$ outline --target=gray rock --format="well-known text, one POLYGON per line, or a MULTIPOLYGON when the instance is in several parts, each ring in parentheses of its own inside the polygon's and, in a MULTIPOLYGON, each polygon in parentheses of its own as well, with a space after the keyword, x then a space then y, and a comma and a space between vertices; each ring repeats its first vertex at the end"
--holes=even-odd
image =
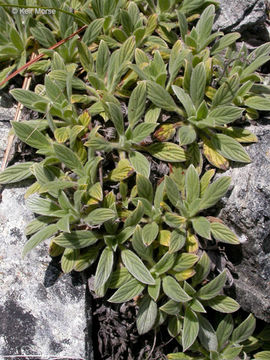
MULTIPOLYGON (((3 97, 0 97, 0 159, 1 163, 2 161, 7 144, 8 140, 8 135, 11 128, 11 126, 10 122, 14 117, 16 112, 16 108, 14 107, 7 107, 11 104, 6 101, 6 99, 4 102, 3 97)), ((13 143, 11 154, 10 152, 11 157, 14 153, 14 145, 13 143)))
POLYGON ((220 0, 220 6, 214 26, 214 30, 218 30, 227 32, 232 31, 242 31, 253 28, 256 25, 263 23, 266 19, 266 6, 264 0, 220 0))
POLYGON ((75 279, 67 275, 62 275, 57 266, 51 260, 47 253, 47 244, 43 243, 23 259, 21 253, 26 239, 23 232, 26 224, 34 217, 25 206, 24 200, 25 186, 18 187, 6 187, 2 193, 2 201, 0 205, 0 285, 1 289, 0 306, 0 359, 7 355, 40 355, 42 359, 49 356, 66 357, 74 359, 84 359, 86 322, 85 317, 85 286, 80 284, 74 285, 75 279))
POLYGON ((244 310, 255 313, 255 316, 265 321, 270 322, 270 284, 269 280, 270 274, 270 184, 269 180, 270 168, 270 124, 266 121, 264 125, 254 126, 250 126, 250 130, 254 132, 258 136, 259 142, 248 146, 247 150, 251 157, 253 162, 245 166, 235 166, 224 174, 232 177, 232 181, 233 189, 229 195, 228 199, 224 200, 223 207, 221 211, 221 217, 238 235, 242 244, 241 249, 234 247, 231 250, 231 255, 235 263, 235 270, 238 278, 235 281, 235 286, 236 298, 244 310))

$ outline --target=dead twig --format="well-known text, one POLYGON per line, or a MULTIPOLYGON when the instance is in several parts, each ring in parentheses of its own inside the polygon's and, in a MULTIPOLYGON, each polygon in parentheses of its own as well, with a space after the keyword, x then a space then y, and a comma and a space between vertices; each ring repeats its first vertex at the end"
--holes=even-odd
MULTIPOLYGON (((3 161, 1 166, 1 170, 3 170, 6 168, 9 158, 10 153, 11 151, 15 136, 16 135, 12 134, 8 136, 8 140, 3 159, 3 161)), ((15 115, 13 121, 20 121, 20 118, 23 107, 23 104, 19 103, 18 103, 15 115)), ((31 76, 29 73, 24 79, 22 89, 27 90, 29 89, 31 82, 31 76)), ((31 57, 31 61, 35 59, 35 53, 33 53, 31 57)))

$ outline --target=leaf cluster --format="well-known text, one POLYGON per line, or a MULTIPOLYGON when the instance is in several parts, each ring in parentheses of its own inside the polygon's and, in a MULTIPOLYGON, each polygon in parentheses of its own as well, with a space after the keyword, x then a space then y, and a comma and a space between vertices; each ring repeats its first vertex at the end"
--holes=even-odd
MULTIPOLYGON (((2 44, 0 50, 1 71, 0 82, 10 71, 23 65, 34 47, 44 54, 44 59, 34 64, 28 69, 35 74, 43 74, 43 81, 30 90, 14 89, 10 92, 18 102, 40 114, 39 119, 12 123, 14 133, 23 142, 35 149, 41 161, 34 160, 11 166, 0 174, 0 184, 12 183, 31 178, 33 182, 26 192, 27 207, 38 216, 27 225, 25 233, 29 237, 23 251, 24 256, 43 241, 49 240, 49 254, 59 259, 63 272, 80 271, 90 268, 95 275, 94 291, 114 304, 134 300, 137 304, 137 327, 140 335, 166 324, 170 335, 176 338, 184 352, 167 356, 171 359, 233 359, 245 350, 243 343, 252 335, 256 322, 251 315, 233 331, 232 315, 226 315, 215 331, 207 317, 207 309, 230 314, 240 309, 237 302, 222 292, 227 280, 226 269, 218 273, 211 270, 211 260, 207 254, 208 246, 217 245, 221 242, 232 245, 240 244, 237 236, 218 218, 210 215, 209 209, 225 196, 230 186, 230 177, 223 176, 214 181, 215 169, 209 169, 209 164, 221 170, 228 170, 231 160, 248 164, 251 160, 243 145, 257 141, 256 135, 238 125, 257 118, 260 111, 269 111, 269 87, 264 85, 258 69, 269 60, 270 44, 264 44, 249 54, 244 44, 238 51, 236 43, 241 34, 212 33, 216 2, 201 0, 128 1, 124 0, 61 1, 55 0, 32 1, 32 6, 58 9, 56 13, 50 17, 39 14, 24 17, 24 25, 21 17, 11 13, 8 0, 0 3, 0 24, 2 44), (84 24, 86 29, 80 39, 76 36, 52 51, 49 47, 73 34, 84 24), (169 170, 159 174, 154 168, 155 164, 169 170)), ((18 8, 30 6, 18 1, 18 8)), ((262 359, 264 354, 257 353, 255 359, 262 359)))

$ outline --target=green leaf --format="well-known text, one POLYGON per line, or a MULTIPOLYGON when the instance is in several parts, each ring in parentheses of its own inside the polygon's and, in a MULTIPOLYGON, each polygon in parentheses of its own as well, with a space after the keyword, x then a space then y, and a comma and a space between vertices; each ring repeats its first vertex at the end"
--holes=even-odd
POLYGON ((57 85, 57 83, 48 76, 45 76, 45 88, 47 97, 52 101, 56 102, 56 103, 60 104, 66 100, 66 98, 64 94, 63 93, 62 88, 57 85))
POLYGON ((147 95, 151 102, 158 107, 168 111, 176 111, 177 113, 177 107, 173 99, 167 91, 160 85, 152 81, 147 80, 147 95))
POLYGON ((116 289, 118 288, 128 281, 132 279, 132 277, 128 271, 125 267, 121 267, 113 272, 110 278, 110 280, 109 287, 112 289, 116 289))
POLYGON ((106 247, 102 252, 100 257, 99 260, 96 271, 95 276, 94 288, 96 289, 102 287, 106 282, 109 278, 112 272, 113 265, 114 261, 114 255, 113 250, 108 247, 106 247))
POLYGON ((165 215, 165 219, 164 219, 166 223, 170 226, 174 228, 178 228, 178 229, 186 222, 186 218, 185 218, 174 213, 168 212, 166 212, 165 215))
POLYGON ((127 227, 123 229, 120 233, 117 234, 116 238, 119 243, 122 244, 127 240, 133 235, 135 231, 135 227, 133 226, 129 227, 127 227))
MULTIPOLYGON (((44 96, 39 95, 34 92, 29 90, 19 89, 14 89, 10 91, 10 92, 15 99, 26 107, 30 109, 44 113, 46 112, 49 101, 48 99, 43 97, 44 96), (35 103, 39 103, 42 104, 42 109, 36 107, 35 103)), ((21 124, 16 122, 16 125, 17 123, 19 127, 20 125, 21 124)))
POLYGON ((20 140, 32 147, 39 149, 42 153, 47 153, 51 151, 52 150, 51 145, 49 141, 40 131, 36 129, 31 126, 21 122, 17 122, 13 121, 12 125, 16 134, 20 140))
POLYGON ((204 307, 203 306, 200 301, 194 298, 193 299, 190 303, 190 308, 197 313, 197 312, 202 313, 206 313, 206 311, 204 307))
POLYGON ((246 129, 235 127, 227 127, 229 128, 224 128, 222 131, 227 135, 233 138, 239 142, 242 143, 249 143, 258 142, 258 140, 257 136, 250 131, 246 129))
POLYGON ((213 24, 215 16, 215 7, 214 5, 210 5, 205 9, 201 15, 199 20, 196 26, 196 30, 199 36, 199 41, 203 43, 205 41, 208 39, 212 31, 213 24))
POLYGON ((204 98, 206 82, 206 74, 205 67, 204 63, 199 63, 194 69, 192 72, 190 84, 190 95, 193 102, 196 108, 198 108, 204 98))
POLYGON ((194 360, 194 357, 191 357, 183 353, 177 352, 179 353, 172 353, 167 355, 168 360, 194 360))
POLYGON ((107 103, 109 109, 110 117, 119 135, 123 135, 124 133, 124 124, 122 111, 120 106, 114 103, 109 103, 111 102, 107 103))
POLYGON ((159 232, 159 228, 156 222, 152 222, 152 223, 147 224, 143 227, 142 231, 142 235, 143 241, 146 246, 150 245, 156 238, 159 232))
POLYGON ((80 271, 80 272, 86 269, 92 265, 96 260, 99 252, 99 249, 97 248, 90 248, 88 251, 80 255, 76 261, 75 264, 74 268, 76 271, 80 271))
POLYGON ((228 296, 220 295, 217 296, 207 302, 207 305, 214 309, 215 310, 224 313, 232 313, 238 310, 239 310, 240 306, 235 300, 228 296))
POLYGON ((211 281, 206 285, 205 284, 202 288, 201 287, 197 293, 197 295, 200 299, 205 300, 209 300, 218 295, 223 288, 226 282, 227 277, 225 269, 223 272, 214 279, 211 281))
POLYGON ((141 83, 140 81, 134 90, 133 90, 129 100, 128 109, 128 119, 130 127, 133 128, 136 124, 142 117, 144 113, 145 109, 146 97, 146 83, 145 81, 141 81, 141 83))
POLYGON ((135 279, 133 278, 121 286, 108 300, 110 302, 115 303, 119 303, 126 302, 137 296, 141 294, 145 286, 135 279))
POLYGON ((0 183, 3 184, 15 183, 23 180, 28 178, 32 176, 32 173, 30 169, 34 162, 26 162, 24 163, 19 163, 9 167, 0 173, 0 183))
POLYGON ((204 143, 203 146, 203 151, 204 155, 210 163, 214 166, 223 170, 228 170, 229 166, 229 161, 218 152, 216 147, 214 144, 212 139, 209 140, 203 136, 202 137, 204 143))
POLYGON ((216 331, 217 338, 218 340, 219 348, 222 348, 223 346, 228 340, 234 328, 233 319, 231 315, 226 315, 223 319, 219 324, 216 331))
POLYGON ((23 258, 27 253, 38 245, 45 240, 46 240, 52 236, 56 233, 58 229, 56 224, 50 224, 40 230, 31 237, 24 246, 22 254, 23 258))
POLYGON ((141 201, 138 201, 138 204, 136 208, 127 218, 124 225, 125 228, 129 226, 136 226, 140 221, 144 214, 144 207, 141 201))
POLYGON ((235 97, 240 84, 239 76, 236 74, 231 77, 225 82, 224 82, 216 92, 213 98, 212 102, 212 106, 214 107, 220 105, 226 105, 231 103, 234 97, 235 97))
POLYGON ((116 214, 114 210, 106 208, 99 208, 90 212, 90 213, 87 217, 83 219, 85 223, 88 223, 92 225, 100 225, 104 223, 104 222, 115 218, 116 216, 116 214))
POLYGON ((268 360, 270 357, 270 351, 263 351, 256 353, 254 356, 255 359, 258 360, 268 360))
POLYGON ((140 226, 138 225, 137 224, 132 240, 132 246, 133 248, 136 252, 142 259, 147 260, 152 259, 152 248, 151 246, 147 247, 144 244, 142 238, 142 230, 140 226))
POLYGON ((226 158, 234 161, 246 163, 252 162, 248 154, 245 150, 237 141, 230 137, 226 135, 222 134, 215 134, 215 135, 212 139, 213 143, 215 146, 218 152, 226 158))
POLYGON ((195 341, 198 335, 199 331, 199 324, 197 316, 192 310, 187 307, 185 311, 183 328, 182 341, 183 351, 185 352, 195 341))
MULTIPOLYGON (((93 58, 89 49, 88 50, 88 46, 83 42, 78 40, 77 43, 78 48, 78 52, 82 66, 87 72, 92 72, 93 70, 93 58)), ((57 69, 56 67, 55 71, 57 69)))
POLYGON ((132 174, 133 170, 128 160, 129 159, 121 159, 118 163, 116 168, 111 171, 108 176, 108 180, 113 181, 121 181, 127 178, 132 174))
POLYGON ((70 215, 68 214, 64 216, 57 221, 57 224, 58 230, 66 232, 70 232, 70 215))
POLYGON ((142 154, 139 152, 135 151, 131 151, 130 153, 129 151, 129 159, 132 166, 138 175, 139 174, 140 174, 147 178, 149 178, 150 172, 150 164, 146 157, 142 154))
POLYGON ((78 173, 78 175, 84 175, 82 164, 80 159, 76 153, 75 153, 70 149, 66 146, 61 144, 54 144, 53 147, 57 158, 66 165, 69 169, 74 170, 74 172, 78 173))
POLYGON ((241 80, 242 80, 249 75, 252 74, 260 67, 264 64, 270 59, 268 55, 259 55, 261 56, 257 56, 255 60, 244 69, 241 74, 241 80))
POLYGON ((197 255, 188 253, 182 253, 178 255, 177 259, 176 259, 173 267, 173 271, 178 272, 191 268, 198 260, 199 259, 197 255))
POLYGON ((178 207, 180 202, 181 202, 180 197, 180 193, 176 184, 171 177, 166 176, 165 178, 166 194, 170 202, 176 207, 178 207))
POLYGON ((173 254, 166 252, 162 257, 154 266, 151 270, 152 271, 153 271, 160 276, 161 275, 165 273, 172 268, 175 262, 176 257, 175 254, 173 254))
POLYGON ((200 210, 203 210, 213 206, 214 205, 226 194, 230 185, 231 179, 231 178, 227 176, 223 176, 207 187, 207 188, 201 200, 200 210))
POLYGON ((183 12, 179 11, 177 11, 178 22, 179 24, 181 37, 185 42, 185 36, 187 35, 188 31, 188 23, 186 17, 183 12))
POLYGON ((155 281, 149 271, 138 256, 133 252, 129 250, 125 249, 126 250, 122 250, 121 255, 122 260, 124 264, 131 274, 139 281, 145 284, 154 285, 155 285, 155 281))
POLYGON ((74 249, 66 248, 62 256, 61 261, 61 266, 62 270, 64 273, 68 273, 70 272, 74 269, 77 258, 78 258, 79 252, 77 249, 74 249))
POLYGON ((100 201, 104 200, 103 199, 103 193, 101 184, 98 182, 96 183, 92 186, 91 187, 89 190, 89 195, 94 198, 100 201))
POLYGON ((116 63, 118 67, 118 69, 117 70, 122 67, 125 62, 133 60, 135 48, 136 44, 135 45, 135 40, 134 36, 132 36, 126 40, 121 47, 117 55, 117 58, 116 63))
POLYGON ((35 26, 30 29, 32 36, 33 34, 34 39, 38 41, 41 45, 47 49, 56 43, 55 37, 53 35, 52 31, 50 30, 44 25, 40 22, 38 22, 35 26))
POLYGON ((139 196, 148 200, 151 204, 153 200, 153 188, 151 183, 148 178, 147 178, 142 175, 137 175, 136 177, 136 181, 137 189, 139 196))
POLYGON ((175 229, 172 233, 171 235, 169 247, 169 253, 173 253, 177 252, 185 245, 186 239, 186 232, 182 230, 179 230, 175 229))
POLYGON ((188 50, 183 50, 182 48, 182 44, 180 40, 178 40, 174 43, 173 47, 171 51, 169 63, 169 70, 170 78, 169 83, 173 83, 172 82, 175 78, 184 62, 184 60, 188 52, 188 50))
POLYGON ((232 335, 231 340, 236 343, 240 343, 248 339, 253 333, 255 329, 256 325, 256 321, 255 317, 251 314, 233 331, 232 335))
POLYGON ((204 347, 205 348, 209 351, 217 351, 218 345, 217 338, 214 330, 212 326, 208 320, 202 316, 203 315, 198 314, 199 324, 200 324, 199 333, 198 335, 201 342, 204 347))
POLYGON ((209 185, 211 180, 213 177, 215 173, 215 170, 213 169, 206 171, 202 177, 201 176, 200 185, 200 196, 201 198, 204 194, 206 190, 209 185))
POLYGON ((183 125, 185 126, 181 126, 178 132, 179 141, 180 145, 188 145, 192 143, 196 140, 197 136, 197 134, 193 126, 191 125, 183 125))
POLYGON ((186 155, 184 150, 179 146, 173 143, 165 142, 161 143, 155 143, 145 148, 146 151, 150 152, 150 154, 158 159, 163 161, 174 162, 182 162, 186 161, 186 155))
POLYGON ((110 54, 109 49, 105 41, 101 39, 97 53, 96 62, 96 71, 99 78, 104 79, 108 68, 110 54))
POLYGON ((241 352, 243 348, 243 346, 235 345, 231 346, 228 346, 222 351, 222 355, 224 359, 228 360, 232 359, 236 359, 241 352))
POLYGON ((210 240, 211 240, 210 227, 210 222, 204 217, 196 217, 191 220, 192 222, 193 227, 196 233, 202 237, 207 239, 210 240))
POLYGON ((32 234, 38 231, 44 227, 48 224, 55 222, 55 219, 51 217, 43 216, 38 216, 38 217, 28 223, 24 231, 27 236, 32 234))
POLYGON ((166 12, 170 9, 171 3, 171 1, 169 0, 158 0, 158 6, 161 12, 166 12))
POLYGON ((161 281, 161 280, 162 279, 159 278, 155 279, 155 285, 148 285, 148 293, 151 298, 155 301, 157 301, 160 293, 161 281))
POLYGON ((200 259, 196 265, 195 270, 196 272, 192 279, 192 286, 195 286, 200 283, 207 278, 208 275, 210 271, 210 267, 211 265, 210 260, 206 252, 203 252, 203 253, 200 259))
POLYGON ((185 186, 186 200, 190 205, 195 199, 199 198, 200 190, 200 185, 199 176, 193 165, 190 165, 187 171, 186 170, 185 182, 185 186))
POLYGON ((156 123, 158 120, 161 112, 161 108, 156 107, 153 105, 152 104, 146 112, 145 115, 145 122, 150 123, 156 123))
POLYGON ((265 97, 259 96, 252 96, 245 100, 245 105, 253 109, 259 110, 262 111, 270 111, 270 99, 265 97))
POLYGON ((139 305, 139 308, 136 320, 136 323, 139 335, 145 334, 146 333, 152 329, 155 323, 157 316, 157 306, 156 302, 152 300, 149 296, 145 295, 139 305))
POLYGON ((162 201, 163 201, 164 193, 164 189, 165 183, 163 180, 157 187, 155 192, 154 201, 154 207, 157 209, 159 209, 162 201))
POLYGON ((230 33, 223 36, 218 40, 215 43, 211 49, 211 55, 215 55, 222 51, 222 50, 227 48, 232 44, 234 44, 236 40, 238 40, 241 36, 241 34, 236 32, 232 33, 230 33))
POLYGON ((179 302, 176 302, 172 300, 170 300, 165 303, 165 304, 160 307, 160 310, 170 315, 179 315, 181 308, 182 304, 179 304, 179 302))
POLYGON ((53 239, 54 242, 60 246, 64 247, 65 248, 78 249, 87 247, 92 245, 96 243, 99 238, 100 240, 101 236, 101 235, 95 232, 88 230, 75 230, 77 231, 72 231, 69 233, 62 233, 58 236, 53 239))
POLYGON ((55 216, 54 212, 60 210, 59 206, 54 202, 48 199, 42 198, 38 196, 34 196, 30 198, 26 201, 26 203, 27 207, 34 213, 35 213, 47 216, 55 216))
POLYGON ((174 278, 170 276, 166 276, 162 281, 163 289, 164 292, 168 297, 177 302, 186 302, 190 300, 191 300, 191 298, 182 288, 179 284, 174 278))
POLYGON ((133 143, 139 143, 142 141, 153 132, 158 124, 148 123, 142 123, 137 126, 136 127, 133 131, 131 139, 133 143))
POLYGON ((211 232, 214 238, 218 241, 235 245, 239 244, 239 241, 237 237, 228 227, 221 223, 217 222, 213 222, 212 224, 211 222, 211 232))
POLYGON ((196 109, 190 96, 181 88, 175 85, 173 85, 172 88, 175 94, 180 102, 183 106, 188 116, 188 117, 195 116, 196 112, 196 109))
POLYGON ((103 18, 99 18, 101 19, 96 19, 91 22, 84 34, 82 40, 86 45, 90 45, 96 40, 100 33, 103 26, 104 20, 103 18))
POLYGON ((10 31, 10 38, 15 47, 21 52, 24 50, 24 43, 20 36, 20 35, 17 30, 13 27, 11 27, 9 31, 10 31))
POLYGON ((214 126, 219 126, 230 123, 242 117, 243 109, 240 108, 235 106, 219 106, 210 111, 207 116, 206 121, 213 121, 214 126))

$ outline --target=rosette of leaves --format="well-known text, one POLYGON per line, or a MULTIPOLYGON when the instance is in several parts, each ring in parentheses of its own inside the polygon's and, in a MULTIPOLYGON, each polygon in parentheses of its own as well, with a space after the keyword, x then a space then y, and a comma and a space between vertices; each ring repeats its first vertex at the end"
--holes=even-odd
MULTIPOLYGON (((194 240, 194 233, 205 239, 211 240, 213 236, 215 240, 231 244, 238 244, 239 242, 235 234, 228 228, 218 218, 199 216, 199 213, 215 205, 227 192, 230 185, 230 177, 224 176, 210 184, 214 172, 210 170, 204 174, 200 181, 197 170, 191 164, 186 172, 185 180, 184 191, 180 192, 177 185, 171 177, 166 177, 166 195, 168 200, 175 210, 175 213, 169 206, 164 217, 164 221, 171 227, 184 230, 187 237, 193 237, 193 242, 198 242, 194 240)), ((170 244, 171 249, 178 247, 177 242, 174 244, 170 244)))
MULTIPOLYGON (((229 161, 250 162, 250 158, 240 143, 257 142, 256 136, 249 131, 240 127, 231 126, 232 123, 242 118, 245 114, 254 113, 256 107, 261 110, 268 110, 267 95, 269 89, 265 86, 255 84, 262 80, 253 72, 269 60, 269 44, 260 47, 248 56, 249 60, 248 65, 243 61, 239 64, 238 56, 232 63, 232 67, 227 65, 235 54, 232 50, 236 41, 239 37, 238 33, 225 35, 218 33, 219 39, 212 48, 208 48, 206 43, 201 51, 196 55, 193 48, 182 40, 175 42, 169 57, 169 78, 167 74, 166 65, 159 51, 156 51, 151 62, 143 51, 137 50, 135 55, 136 65, 130 65, 131 69, 142 79, 147 81, 147 96, 155 106, 149 109, 150 116, 146 116, 145 121, 157 122, 161 109, 178 114, 180 121, 162 124, 156 133, 158 140, 165 141, 173 136, 178 127, 178 144, 189 147, 197 142, 202 141, 202 152, 211 164, 224 170, 229 167, 229 161), (227 58, 223 61, 220 54, 228 45, 232 49, 228 51, 227 58), (174 100, 168 91, 171 87, 179 102, 180 106, 174 100), (215 71, 213 65, 222 71, 215 71), (264 96, 258 96, 256 92, 261 94, 265 92, 264 96), (254 109, 250 108, 253 99, 254 109), (228 75, 227 66, 231 70, 228 75), (257 61, 257 55, 261 58, 257 61), (257 99, 259 104, 255 105, 257 99)), ((196 31, 197 44, 203 44, 202 38, 209 39, 211 33, 214 16, 214 6, 209 6, 203 13, 195 28, 191 32, 196 31)), ((196 151, 199 157, 199 147, 196 151)))
MULTIPOLYGON (((123 152, 127 153, 130 164, 134 168, 136 172, 149 178, 150 170, 150 165, 147 159, 141 152, 148 152, 154 157, 160 160, 172 162, 183 162, 187 159, 183 148, 175 144, 167 142, 161 143, 154 143, 146 147, 142 143, 155 129, 158 124, 142 122, 141 119, 145 111, 146 89, 146 83, 142 80, 133 91, 129 100, 128 107, 128 123, 125 127, 124 117, 120 105, 112 102, 104 103, 104 107, 117 132, 117 137, 116 141, 108 141, 98 132, 99 127, 94 128, 89 135, 88 141, 84 144, 94 150, 98 150, 108 152, 117 150, 120 156, 123 152)), ((128 163, 127 159, 124 161, 128 163)))
POLYGON ((14 123, 13 125, 16 135, 30 145, 46 156, 44 160, 38 163, 33 162, 19 163, 8 168, 0 174, 0 182, 4 184, 16 182, 30 178, 34 178, 35 182, 29 187, 26 193, 28 209, 39 215, 36 219, 29 223, 26 229, 26 235, 31 236, 22 251, 25 256, 29 251, 42 242, 54 236, 50 248, 50 255, 55 256, 63 254, 61 262, 63 271, 68 272, 74 269, 80 271, 94 263, 102 244, 99 240, 104 241, 104 233, 93 230, 111 219, 117 219, 118 215, 115 205, 115 199, 108 195, 104 197, 101 183, 97 181, 97 169, 102 158, 89 155, 88 159, 80 159, 77 153, 66 146, 53 142, 39 131, 24 123, 14 123))
MULTIPOLYGON (((0 61, 9 64, 0 73, 0 81, 2 81, 11 71, 21 67, 25 64, 29 55, 38 48, 43 48, 42 50, 49 58, 54 51, 46 50, 54 45, 60 40, 70 35, 78 29, 78 25, 87 24, 91 21, 89 17, 79 17, 79 14, 75 14, 69 11, 71 3, 70 0, 64 3, 57 1, 49 4, 43 1, 36 0, 31 3, 32 6, 21 3, 17 4, 6 1, 1 1, 0 8, 1 38, 0 61), (50 17, 42 15, 43 12, 50 11, 50 17)), ((74 39, 63 45, 56 50, 60 55, 65 63, 70 63, 75 62, 76 56, 76 49, 74 45, 77 41, 75 37, 74 39)), ((35 74, 45 74, 51 66, 51 60, 48 58, 41 60, 27 68, 35 74)), ((79 8, 83 9, 82 3, 78 1, 72 1, 72 5, 75 10, 79 8)), ((97 32, 96 36, 100 35, 97 32)))
MULTIPOLYGON (((249 347, 249 342, 254 342, 254 337, 252 340, 252 335, 255 329, 256 321, 253 315, 250 315, 234 329, 234 320, 231 315, 226 315, 218 325, 216 332, 209 321, 203 321, 203 326, 199 334, 199 338, 188 351, 188 354, 182 353, 176 353, 168 354, 168 359, 175 360, 184 360, 201 359, 205 360, 212 359, 223 360, 221 359, 234 360, 238 358, 247 358, 247 353, 256 350, 256 347, 249 347), (199 355, 195 353, 201 353, 199 355)), ((266 359, 266 356, 270 354, 267 350, 256 354, 251 359, 266 359)))
MULTIPOLYGON (((237 244, 237 238, 227 227, 219 222, 214 222, 213 227, 206 218, 196 216, 199 211, 214 205, 227 191, 229 184, 228 178, 224 177, 223 182, 218 180, 209 186, 210 178, 208 173, 202 181, 196 184, 202 192, 201 197, 194 187, 193 177, 199 182, 199 178, 194 167, 190 166, 186 175, 186 194, 187 200, 183 201, 186 217, 171 212, 168 205, 164 203, 165 195, 169 198, 173 205, 179 207, 182 203, 180 194, 175 183, 168 177, 158 186, 154 195, 150 181, 142 175, 137 175, 136 191, 130 201, 137 207, 127 215, 128 216, 124 223, 124 228, 132 226, 136 227, 130 240, 117 245, 121 253, 121 267, 114 271, 107 281, 106 287, 118 289, 108 300, 115 303, 125 302, 135 297, 140 296, 137 324, 139 333, 145 333, 155 327, 159 327, 169 315, 168 329, 172 337, 176 335, 172 329, 176 326, 185 329, 184 349, 188 349, 197 338, 201 322, 208 321, 200 314, 206 312, 205 307, 209 306, 217 311, 230 313, 239 309, 239 305, 230 297, 220 294, 225 284, 227 275, 225 271, 205 285, 200 286, 207 278, 210 272, 210 260, 205 252, 200 258, 196 254, 198 250, 198 242, 193 231, 205 238, 209 239, 211 231, 216 240, 237 244), (202 206, 195 205, 197 210, 187 215, 189 210, 187 204, 195 204, 194 200, 202 206), (191 326, 194 331, 188 333, 191 326), (204 224, 208 225, 204 231, 204 224), (188 279, 192 279, 189 284, 188 279), (182 321, 184 317, 184 326, 182 321)), ((101 268, 104 273, 104 263, 111 264, 107 257, 101 268)))

